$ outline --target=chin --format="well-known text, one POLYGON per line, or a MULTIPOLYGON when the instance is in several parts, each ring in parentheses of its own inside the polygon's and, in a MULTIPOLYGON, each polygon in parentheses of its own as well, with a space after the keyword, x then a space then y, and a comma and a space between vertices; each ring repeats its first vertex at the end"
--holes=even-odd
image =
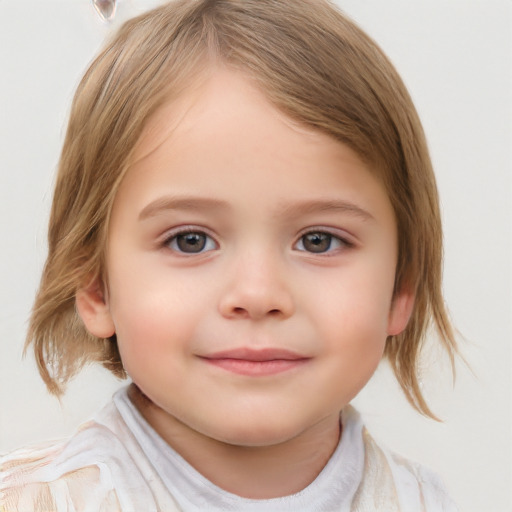
POLYGON ((267 420, 269 419, 260 416, 259 421, 251 421, 236 423, 231 422, 229 426, 225 428, 219 426, 215 432, 209 432, 209 437, 215 438, 219 441, 230 445, 244 447, 261 447, 272 446, 284 443, 300 435, 305 429, 301 429, 294 425, 277 424, 267 420))

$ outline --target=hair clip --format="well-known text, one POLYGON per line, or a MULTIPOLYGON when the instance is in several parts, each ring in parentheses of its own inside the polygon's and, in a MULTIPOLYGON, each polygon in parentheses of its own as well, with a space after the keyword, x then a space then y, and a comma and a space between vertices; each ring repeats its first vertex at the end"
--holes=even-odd
POLYGON ((99 15, 104 21, 108 21, 112 20, 115 14, 116 8, 116 0, 92 0, 93 5, 99 15))

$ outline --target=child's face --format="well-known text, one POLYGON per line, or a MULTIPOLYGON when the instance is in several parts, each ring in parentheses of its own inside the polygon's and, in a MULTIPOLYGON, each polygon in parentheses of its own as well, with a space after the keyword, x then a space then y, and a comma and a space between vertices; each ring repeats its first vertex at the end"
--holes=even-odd
POLYGON ((160 110, 148 126, 138 149, 136 161, 121 185, 112 212, 107 259, 108 293, 104 315, 87 326, 98 335, 110 335, 115 328, 124 366, 135 383, 159 408, 191 429, 214 439, 245 445, 266 445, 293 438, 322 421, 338 422, 339 411, 363 388, 381 359, 387 336, 405 328, 412 300, 403 292, 392 301, 397 253, 397 235, 393 211, 384 188, 354 152, 325 135, 298 126, 281 114, 242 76, 219 70, 205 85, 160 110))

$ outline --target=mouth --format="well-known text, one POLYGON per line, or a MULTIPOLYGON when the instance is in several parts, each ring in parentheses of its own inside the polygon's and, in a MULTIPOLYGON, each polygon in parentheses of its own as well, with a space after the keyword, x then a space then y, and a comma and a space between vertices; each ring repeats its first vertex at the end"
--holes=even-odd
POLYGON ((236 349, 219 352, 200 357, 208 364, 232 373, 249 376, 268 376, 278 374, 298 368, 308 362, 311 358, 288 350, 269 348, 256 350, 248 348, 239 348, 236 349))

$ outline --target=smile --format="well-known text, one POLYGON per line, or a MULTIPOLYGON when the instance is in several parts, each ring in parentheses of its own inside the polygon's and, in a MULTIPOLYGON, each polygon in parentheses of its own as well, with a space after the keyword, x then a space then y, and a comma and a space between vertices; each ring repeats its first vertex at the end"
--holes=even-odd
POLYGON ((209 364, 230 372, 242 375, 251 376, 269 376, 285 372, 299 367, 305 364, 310 358, 287 350, 277 349, 267 349, 257 350, 245 348, 231 350, 215 353, 201 358, 209 364))

